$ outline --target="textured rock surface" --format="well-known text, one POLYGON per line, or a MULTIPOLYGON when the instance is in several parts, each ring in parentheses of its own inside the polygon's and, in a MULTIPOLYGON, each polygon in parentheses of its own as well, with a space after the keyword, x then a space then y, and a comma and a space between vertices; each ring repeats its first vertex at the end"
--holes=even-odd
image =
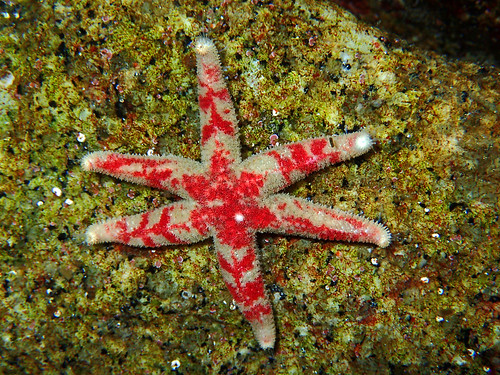
POLYGON ((173 3, 123 1, 119 4, 95 1, 75 6, 56 2, 3 4, 0 37, 0 204, 0 255, 1 373, 52 373, 169 372, 178 366, 177 372, 348 373, 493 373, 499 362, 498 327, 499 191, 499 70, 469 62, 449 61, 430 52, 417 50, 359 22, 345 11, 323 2, 303 2, 292 5, 279 2, 183 2, 173 3), (275 144, 366 128, 379 140, 376 152, 321 172, 288 190, 295 195, 383 220, 395 237, 387 250, 359 244, 314 241, 278 236, 260 236, 261 260, 278 324, 279 343, 274 353, 261 351, 223 284, 209 243, 152 252, 118 245, 85 246, 82 235, 88 225, 105 217, 141 212, 174 198, 150 189, 82 171, 78 162, 88 151, 109 150, 140 153, 173 153, 191 158, 199 158, 195 59, 189 43, 203 31, 217 42, 239 118, 244 157, 275 144))

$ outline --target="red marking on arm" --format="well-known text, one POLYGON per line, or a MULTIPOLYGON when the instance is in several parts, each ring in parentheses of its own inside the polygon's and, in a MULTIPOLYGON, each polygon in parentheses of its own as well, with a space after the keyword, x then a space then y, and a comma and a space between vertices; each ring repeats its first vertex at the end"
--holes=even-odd
POLYGON ((298 171, 306 175, 316 171, 323 167, 326 159, 332 164, 338 162, 340 159, 340 152, 334 151, 336 152, 325 153, 325 148, 328 144, 328 140, 324 138, 320 138, 311 140, 308 146, 300 143, 292 144, 288 145, 287 147, 291 154, 290 156, 284 156, 275 151, 268 152, 270 156, 274 157, 279 165, 279 169, 284 179, 289 183, 293 182, 291 179, 291 174, 296 171, 298 171))
POLYGON ((298 170, 305 172, 307 168, 308 160, 311 159, 303 145, 299 144, 292 144, 287 147, 291 151, 291 156, 283 156, 276 151, 272 151, 268 154, 273 157, 274 157, 279 165, 279 169, 282 175, 287 182, 287 183, 291 183, 292 181, 290 177, 291 173, 298 170))
MULTIPOLYGON (((300 232, 300 234, 304 234, 313 235, 320 239, 331 240, 362 241, 370 230, 372 223, 366 223, 353 217, 336 215, 329 213, 325 213, 340 222, 346 222, 352 225, 357 230, 357 234, 351 231, 344 231, 332 228, 325 225, 315 225, 309 220, 304 218, 292 216, 283 216, 281 223, 286 232, 293 234, 300 232)), ((280 228, 280 223, 277 223, 276 228, 280 228)))
POLYGON ((212 87, 200 83, 200 86, 206 89, 206 93, 203 95, 199 94, 199 105, 201 110, 207 114, 209 108, 210 110, 214 104, 215 106, 215 98, 216 98, 224 102, 231 102, 230 96, 228 90, 225 88, 216 92, 212 87))
POLYGON ((228 216, 226 212, 220 211, 215 210, 214 214, 217 219, 218 223, 216 223, 218 231, 218 236, 221 242, 237 250, 245 248, 253 245, 253 235, 246 230, 241 230, 245 227, 250 227, 251 225, 239 223, 234 220, 234 215, 228 216))
POLYGON ((140 160, 137 158, 114 154, 110 154, 105 157, 104 160, 98 159, 95 161, 94 168, 106 171, 108 174, 123 178, 144 180, 150 186, 161 189, 165 189, 162 182, 169 180, 172 174, 172 169, 163 169, 159 170, 159 167, 164 167, 166 163, 165 161, 141 158, 140 160), (124 167, 129 167, 132 165, 137 165, 139 170, 135 171, 128 171, 124 170, 124 167))
POLYGON ((287 227, 289 232, 291 233, 296 230, 300 230, 302 232, 307 232, 313 234, 318 235, 328 229, 326 226, 316 226, 312 224, 310 220, 298 217, 291 216, 287 216, 282 218, 283 223, 285 223, 287 227))
POLYGON ((245 250, 246 254, 239 261, 236 257, 232 256, 232 264, 228 261, 220 254, 218 254, 218 257, 221 267, 232 275, 237 281, 241 281, 241 277, 245 274, 254 269, 255 265, 256 255, 253 249, 250 248, 245 250))
POLYGON ((341 160, 339 151, 333 151, 326 153, 323 151, 328 144, 328 139, 324 138, 318 139, 313 139, 310 146, 311 152, 319 158, 318 160, 321 161, 328 158, 329 163, 333 164, 338 162, 341 160))
POLYGON ((263 281, 259 275, 255 280, 242 284, 241 280, 245 275, 256 267, 255 262, 256 257, 254 249, 249 249, 244 257, 240 260, 236 259, 236 257, 232 257, 232 264, 225 259, 222 255, 218 254, 218 258, 221 268, 230 273, 233 277, 236 285, 229 283, 226 283, 233 297, 237 303, 249 307, 253 305, 255 301, 265 297, 265 294, 263 281))
POLYGON ((268 153, 271 156, 275 159, 279 166, 279 171, 288 184, 291 183, 290 176, 290 171, 293 170, 293 161, 288 158, 282 157, 279 153, 275 151, 272 151, 268 153))
POLYGON ((221 74, 220 66, 217 64, 210 64, 202 63, 202 70, 207 77, 208 77, 207 81, 212 82, 219 82, 223 81, 221 74))
POLYGON ((220 131, 221 132, 231 136, 235 135, 235 129, 236 125, 232 121, 227 119, 227 114, 231 112, 226 110, 221 113, 217 110, 215 99, 217 99, 232 105, 229 93, 226 88, 216 91, 209 86, 203 85, 200 81, 200 86, 204 87, 206 91, 204 95, 199 95, 199 103, 201 111, 205 113, 211 113, 207 124, 203 124, 201 131, 201 139, 203 145, 209 139, 220 131))
POLYGON ((313 156, 309 155, 305 147, 301 144, 294 144, 290 146, 291 151, 292 155, 291 158, 296 161, 295 169, 300 171, 303 173, 308 174, 317 170, 320 168, 320 163, 326 158, 326 154, 323 151, 323 149, 326 144, 326 140, 318 139, 311 142, 310 150, 313 156))
POLYGON ((229 151, 225 150, 222 143, 216 141, 215 145, 217 150, 213 152, 210 161, 210 174, 214 177, 219 175, 224 176, 224 180, 228 179, 228 182, 235 178, 234 173, 230 170, 230 166, 234 163, 234 159, 229 156, 229 151))
MULTIPOLYGON (((127 225, 125 219, 123 218, 116 222, 115 226, 116 228, 116 235, 117 241, 126 244, 128 244, 130 240, 130 234, 127 229, 127 225)), ((106 230, 111 232, 115 231, 115 229, 113 228, 106 228, 106 230)))
POLYGON ((221 114, 217 112, 216 104, 214 104, 211 109, 209 123, 204 125, 202 129, 201 139, 202 145, 206 143, 210 138, 214 136, 219 132, 225 133, 230 136, 235 136, 235 124, 229 120, 225 120, 221 114))
POLYGON ((232 284, 228 283, 226 284, 236 302, 237 303, 244 306, 249 307, 253 306, 255 302, 262 298, 265 298, 265 293, 263 281, 259 276, 255 281, 248 282, 243 285, 241 284, 241 280, 238 279, 237 286, 233 286, 232 284))
POLYGON ((257 304, 252 307, 251 309, 243 311, 243 314, 248 321, 257 321, 262 322, 262 320, 263 316, 272 314, 272 310, 270 305, 271 304, 267 303, 265 305, 261 304, 257 304))
POLYGON ((321 138, 319 139, 315 139, 311 141, 310 149, 311 149, 312 154, 320 157, 323 159, 326 155, 323 150, 327 144, 327 140, 325 138, 321 138))
POLYGON ((190 232, 191 228, 186 223, 182 223, 174 225, 170 225, 171 217, 171 212, 174 207, 167 206, 162 210, 159 221, 148 228, 151 212, 147 212, 141 215, 141 219, 139 224, 134 230, 128 230, 127 218, 123 218, 116 223, 116 227, 118 230, 117 238, 121 243, 129 244, 132 239, 141 239, 145 247, 155 247, 159 245, 152 236, 164 237, 169 242, 178 244, 185 243, 172 233, 176 230, 181 230, 185 232, 190 232))
POLYGON ((262 175, 243 171, 240 176, 238 189, 242 196, 251 197, 259 197, 261 193, 261 189, 264 184, 264 180, 262 175))

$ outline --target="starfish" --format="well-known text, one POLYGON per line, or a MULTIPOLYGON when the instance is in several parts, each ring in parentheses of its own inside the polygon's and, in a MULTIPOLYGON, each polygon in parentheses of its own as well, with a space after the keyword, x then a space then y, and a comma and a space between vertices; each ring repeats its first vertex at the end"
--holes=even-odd
POLYGON ((107 152, 94 152, 83 158, 82 163, 83 170, 104 173, 128 181, 170 191, 183 199, 141 214, 116 218, 92 225, 86 231, 86 243, 116 242, 134 246, 157 247, 167 245, 190 244, 212 237, 221 274, 239 309, 251 325, 256 338, 262 349, 273 348, 275 344, 275 327, 272 309, 260 271, 256 250, 256 233, 263 232, 302 236, 325 240, 336 240, 372 243, 382 247, 389 246, 391 235, 384 225, 359 216, 341 211, 278 192, 309 174, 330 165, 362 154, 371 149, 373 142, 368 133, 364 131, 344 135, 315 138, 275 147, 241 161, 237 121, 231 98, 223 78, 217 50, 213 42, 205 37, 199 37, 194 44, 197 61, 201 131, 201 162, 173 155, 159 156, 145 156, 107 152))

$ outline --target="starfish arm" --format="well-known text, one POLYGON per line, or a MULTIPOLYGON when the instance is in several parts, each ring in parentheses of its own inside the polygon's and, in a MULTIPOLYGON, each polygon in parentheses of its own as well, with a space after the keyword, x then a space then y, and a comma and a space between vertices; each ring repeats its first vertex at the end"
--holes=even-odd
POLYGON ((381 224, 358 215, 348 213, 338 210, 309 202, 305 200, 284 194, 277 194, 266 198, 265 205, 275 214, 278 219, 268 227, 266 231, 275 233, 286 234, 291 234, 327 240, 339 240, 372 243, 382 247, 387 247, 390 243, 391 235, 387 228, 381 224))
POLYGON ((261 347, 265 349, 274 347, 275 341, 275 327, 272 309, 270 302, 265 291, 264 282, 261 275, 259 264, 256 253, 255 234, 243 233, 242 237, 248 240, 246 244, 240 247, 235 247, 227 243, 222 243, 219 239, 220 236, 215 236, 215 246, 221 273, 225 283, 240 310, 251 325, 256 339, 261 347))
POLYGON ((95 171, 128 181, 153 187, 167 190, 184 198, 188 197, 183 186, 184 181, 194 175, 203 172, 203 168, 202 164, 193 160, 172 155, 164 156, 148 156, 124 154, 106 151, 92 153, 83 158, 82 163, 82 168, 87 171, 95 171))
POLYGON ((210 161, 217 150, 224 150, 231 160, 238 164, 241 160, 237 121, 231 98, 222 75, 218 53, 213 41, 205 37, 199 37, 194 44, 194 48, 197 58, 197 72, 199 91, 200 121, 201 123, 201 158, 202 162, 206 162, 210 161))
POLYGON ((241 170, 251 173, 263 174, 265 176, 262 191, 266 194, 271 194, 283 189, 313 172, 335 163, 358 156, 368 151, 372 146, 373 142, 369 134, 365 131, 336 136, 309 139, 299 142, 279 146, 246 159, 241 165, 241 170))
POLYGON ((205 239, 209 236, 208 228, 204 227, 194 227, 191 224, 191 217, 196 214, 196 206, 195 202, 183 200, 159 208, 151 211, 135 215, 116 218, 105 221, 101 223, 91 225, 87 230, 86 235, 87 243, 92 244, 106 242, 117 242, 133 246, 159 247, 165 245, 183 244, 194 243, 205 239))

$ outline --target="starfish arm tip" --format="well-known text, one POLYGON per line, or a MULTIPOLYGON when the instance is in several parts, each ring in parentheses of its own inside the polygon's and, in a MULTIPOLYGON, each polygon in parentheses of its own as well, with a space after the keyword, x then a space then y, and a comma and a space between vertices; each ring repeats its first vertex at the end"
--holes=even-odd
POLYGON ((364 131, 360 133, 356 139, 354 147, 356 152, 356 153, 361 154, 367 151, 372 147, 373 143, 373 141, 371 137, 368 132, 364 131))
POLYGON ((260 345, 262 349, 273 349, 275 344, 275 339, 273 338, 271 339, 259 341, 259 345, 260 345))
POLYGON ((88 228, 85 235, 87 245, 92 245, 96 244, 100 242, 99 235, 98 224, 94 224, 89 227, 88 228))
POLYGON ((92 152, 83 157, 81 161, 81 166, 84 171, 97 171, 99 167, 99 163, 100 164, 106 160, 109 156, 113 154, 113 152, 107 151, 95 151, 97 152, 92 152))
POLYGON ((103 222, 94 224, 88 227, 85 236, 85 242, 89 245, 93 245, 101 243, 110 242, 122 242, 124 241, 119 241, 117 237, 113 235, 114 231, 112 231, 117 229, 113 227, 113 222, 107 221, 109 222, 103 222))
POLYGON ((364 225, 366 230, 363 235, 359 242, 365 242, 374 244, 382 248, 386 248, 390 245, 392 237, 391 233, 387 227, 383 224, 379 222, 369 219, 359 215, 351 215, 358 219, 364 225))
POLYGON ((203 36, 199 36, 196 40, 194 44, 194 49, 196 53, 203 56, 208 54, 209 53, 213 53, 217 54, 216 46, 215 45, 213 41, 207 37, 203 36))
POLYGON ((385 248, 389 246, 390 245, 392 236, 390 232, 387 227, 381 224, 378 224, 380 231, 379 238, 377 242, 375 243, 380 247, 385 248))
POLYGON ((92 170, 93 160, 94 162, 95 158, 94 153, 90 153, 83 158, 81 162, 81 166, 84 171, 88 171, 92 170))
POLYGON ((259 344, 262 349, 270 349, 274 348, 276 339, 275 328, 274 321, 272 315, 264 316, 264 323, 257 323, 253 322, 252 324, 254 331, 255 336, 259 344))

